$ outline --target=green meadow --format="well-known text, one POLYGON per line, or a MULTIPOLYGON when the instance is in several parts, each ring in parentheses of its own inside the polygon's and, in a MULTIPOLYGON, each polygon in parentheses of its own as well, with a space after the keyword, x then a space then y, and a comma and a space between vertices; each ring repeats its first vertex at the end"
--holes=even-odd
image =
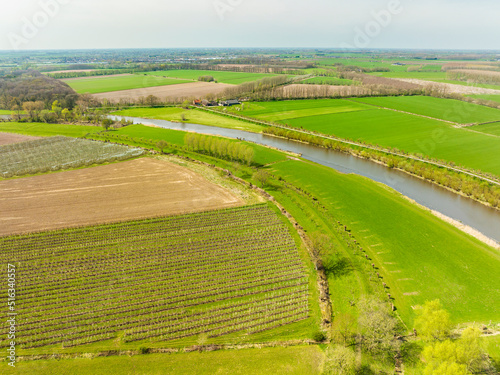
MULTIPOLYGON (((360 176, 341 174, 329 168, 308 162, 289 160, 272 166, 273 173, 283 178, 288 182, 309 192, 321 202, 331 214, 334 220, 339 220, 350 228, 355 238, 370 256, 369 263, 374 262, 390 289, 399 313, 406 323, 411 323, 414 316, 413 306, 421 304, 425 301, 439 298, 455 323, 479 321, 500 321, 500 312, 497 307, 500 303, 500 291, 491 285, 500 285, 500 254, 494 250, 416 206, 391 189, 360 176)), ((338 288, 350 288, 341 283, 338 288)), ((330 291, 335 299, 336 290, 330 291)))
POLYGON ((57 136, 82 137, 89 133, 96 133, 103 130, 101 127, 93 126, 70 125, 64 124, 27 123, 5 122, 0 123, 0 132, 15 133, 26 135, 39 136, 57 136))
POLYGON ((84 78, 61 80, 66 83, 78 93, 89 93, 91 94, 124 90, 142 88, 161 86, 172 85, 192 82, 188 80, 168 79, 167 78, 135 74, 133 75, 107 76, 96 78, 84 78))
POLYGON ((481 99, 493 101, 500 103, 500 95, 468 95, 469 97, 481 99))
POLYGON ((467 129, 469 129, 480 132, 493 135, 500 137, 500 122, 495 122, 497 123, 484 124, 482 125, 472 126, 467 129))
POLYGON ((100 357, 91 359, 85 358, 54 360, 42 360, 22 362, 18 362, 15 369, 10 370, 9 374, 28 374, 49 375, 55 374, 62 375, 106 375, 110 374, 173 375, 209 374, 232 375, 264 375, 272 373, 278 375, 311 375, 320 374, 324 358, 322 350, 316 345, 309 346, 298 346, 254 349, 224 350, 209 352, 192 352, 188 353, 136 355, 129 357, 118 356, 100 357))
MULTIPOLYGON (((365 98, 358 100, 344 100, 332 99, 253 103, 245 106, 242 112, 244 115, 270 121, 277 121, 297 128, 301 128, 356 141, 361 141, 371 144, 375 144, 388 148, 395 148, 415 154, 425 155, 430 157, 453 162, 466 167, 500 175, 500 139, 489 135, 472 132, 464 128, 456 128, 449 124, 441 121, 379 108, 374 104, 394 107, 404 111, 444 117, 452 120, 455 101, 440 99, 426 101, 434 98, 412 97, 402 97, 400 102, 397 98, 365 98), (425 103, 429 103, 429 108, 425 110, 425 103)), ((479 122, 497 118, 500 110, 466 103, 458 102, 466 105, 464 114, 466 122, 475 119, 479 122)))
POLYGON ((348 79, 342 79, 334 77, 326 77, 321 76, 317 77, 309 78, 299 82, 297 83, 308 84, 314 84, 339 85, 351 85, 353 81, 348 79))
POLYGON ((225 71, 199 70, 167 70, 165 71, 156 71, 144 73, 150 76, 167 77, 191 80, 197 81, 200 76, 212 76, 219 83, 233 84, 236 85, 243 83, 255 81, 264 78, 274 77, 274 74, 256 73, 237 72, 225 71))
POLYGON ((500 120, 500 110, 457 100, 437 98, 425 96, 398 96, 396 97, 379 97, 361 98, 351 99, 354 101, 380 107, 384 107, 407 112, 462 124, 477 123, 500 120))
MULTIPOLYGON (((406 71, 397 71, 395 72, 380 72, 370 73, 370 75, 389 78, 407 78, 425 80, 432 81, 436 81, 438 82, 442 80, 446 80, 446 72, 436 71, 414 71, 410 72, 406 71)), ((442 67, 436 66, 440 69, 442 67)))
POLYGON ((187 109, 176 107, 167 107, 165 108, 135 108, 118 111, 111 113, 114 115, 147 118, 180 122, 182 121, 187 122, 205 125, 236 129, 253 132, 261 132, 264 127, 245 121, 243 121, 229 117, 222 116, 196 109, 187 109))

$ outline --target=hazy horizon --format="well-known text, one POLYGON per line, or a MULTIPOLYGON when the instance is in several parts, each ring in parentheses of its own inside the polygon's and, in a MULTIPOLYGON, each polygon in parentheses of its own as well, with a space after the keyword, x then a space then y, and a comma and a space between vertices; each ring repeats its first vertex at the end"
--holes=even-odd
POLYGON ((199 49, 235 48, 358 49, 500 51, 500 43, 497 38, 500 33, 500 2, 492 0, 478 0, 473 3, 461 0, 373 0, 353 0, 349 2, 321 0, 306 2, 295 0, 191 0, 180 3, 171 1, 143 0, 140 5, 129 0, 27 0, 3 4, 3 11, 0 15, 0 50, 137 49, 161 49, 176 48, 199 49))

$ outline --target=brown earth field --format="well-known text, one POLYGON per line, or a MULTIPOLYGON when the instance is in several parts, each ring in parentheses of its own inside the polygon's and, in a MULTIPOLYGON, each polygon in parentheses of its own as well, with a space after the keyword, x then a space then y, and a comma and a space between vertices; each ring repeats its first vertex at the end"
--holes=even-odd
POLYGON ((182 98, 201 97, 210 93, 217 94, 223 91, 228 87, 234 87, 234 85, 218 83, 198 82, 191 83, 188 83, 172 85, 134 89, 94 94, 92 95, 99 99, 107 99, 111 101, 117 102, 121 99, 131 99, 133 100, 150 95, 154 95, 163 100, 167 98, 182 98))
POLYGON ((412 83, 416 83, 425 87, 433 87, 437 89, 443 90, 448 93, 455 93, 467 95, 468 94, 489 94, 498 95, 500 94, 500 90, 490 89, 478 87, 461 85, 459 84, 454 84, 437 82, 421 80, 417 79, 413 79, 393 78, 396 80, 412 83))
POLYGON ((210 182, 200 175, 188 169, 169 162, 148 158, 140 158, 135 160, 84 169, 9 180, 0 182, 0 236, 96 224, 212 210, 243 205, 244 201, 221 187, 210 182))
POLYGON ((0 146, 5 145, 19 143, 33 140, 40 139, 40 137, 28 136, 18 134, 8 133, 1 133, 0 131, 0 146))

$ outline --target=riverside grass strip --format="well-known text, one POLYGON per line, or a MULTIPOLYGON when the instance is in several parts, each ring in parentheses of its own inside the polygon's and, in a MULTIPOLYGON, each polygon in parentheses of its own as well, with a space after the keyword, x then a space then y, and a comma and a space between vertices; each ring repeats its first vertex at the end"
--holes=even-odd
MULTIPOLYGON (((294 242, 286 226, 266 204, 169 217, 7 237, 0 237, 0 257, 2 261, 18 264, 23 271, 17 286, 18 299, 16 308, 23 313, 17 328, 24 333, 19 340, 20 348, 40 348, 57 344, 69 347, 118 338, 124 343, 140 341, 167 341, 203 334, 209 337, 216 337, 236 332, 259 332, 308 318, 309 312, 309 296, 307 275, 294 242)), ((7 341, 2 340, 0 346, 7 346, 7 341)))

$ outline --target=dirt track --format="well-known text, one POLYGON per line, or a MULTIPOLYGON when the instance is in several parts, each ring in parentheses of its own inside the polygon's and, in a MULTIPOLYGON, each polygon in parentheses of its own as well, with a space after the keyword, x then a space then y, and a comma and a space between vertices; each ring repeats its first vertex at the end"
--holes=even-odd
POLYGON ((126 90, 95 94, 93 96, 99 99, 106 99, 117 102, 121 99, 133 99, 133 100, 150 95, 156 96, 163 100, 167 98, 196 97, 200 97, 210 93, 217 94, 221 92, 228 87, 234 87, 234 85, 218 83, 196 82, 188 83, 172 85, 154 87, 126 90))
POLYGON ((1 133, 0 131, 0 146, 5 145, 24 142, 33 140, 40 139, 40 137, 29 136, 11 133, 1 133))
POLYGON ((14 234, 110 222, 177 214, 238 206, 245 204, 242 200, 224 189, 208 181, 192 171, 168 162, 147 158, 143 158, 130 161, 91 168, 10 180, 0 182, 0 235, 14 234))

